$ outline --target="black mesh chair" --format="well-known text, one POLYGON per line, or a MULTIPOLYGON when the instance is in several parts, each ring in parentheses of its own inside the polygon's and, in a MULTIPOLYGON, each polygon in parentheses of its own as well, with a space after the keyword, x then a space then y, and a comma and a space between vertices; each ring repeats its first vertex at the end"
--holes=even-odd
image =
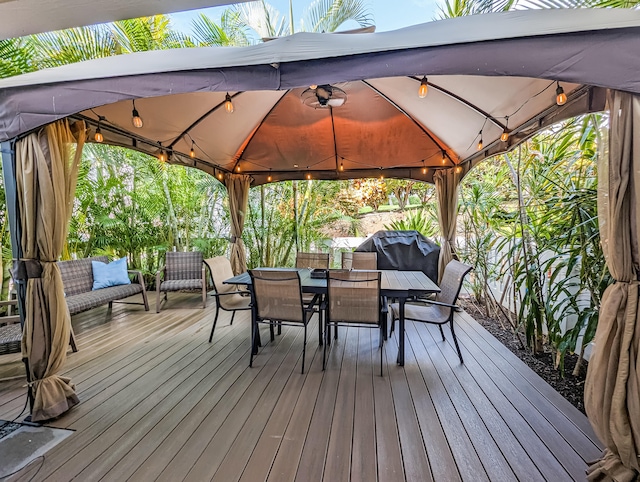
POLYGON ((325 320, 325 338, 323 354, 323 370, 326 364, 326 354, 331 338, 330 334, 332 326, 336 331, 339 326, 353 326, 379 329, 380 335, 380 374, 383 375, 383 356, 385 321, 387 314, 386 304, 380 295, 381 273, 377 271, 330 270, 327 275, 327 297, 324 304, 326 309, 325 320))
POLYGON ((252 365, 256 343, 259 338, 258 325, 262 323, 270 325, 271 342, 274 340, 274 326, 296 326, 304 328, 304 334, 302 370, 304 374, 306 351, 307 325, 314 311, 312 306, 305 305, 303 301, 300 276, 298 270, 279 270, 255 269, 249 271, 252 282, 252 288, 251 292, 253 313, 252 320, 253 324, 252 331, 252 345, 250 361, 250 368, 252 365))
MULTIPOLYGON (((458 308, 455 304, 460 292, 464 278, 473 268, 456 260, 452 260, 445 268, 442 280, 440 286, 441 291, 436 296, 434 300, 426 300, 422 302, 413 302, 405 304, 405 320, 410 320, 438 325, 443 341, 445 341, 445 336, 442 328, 444 324, 449 324, 456 349, 461 363, 463 363, 463 359, 455 333, 454 326, 454 313, 458 308)), ((399 317, 399 305, 395 303, 390 305, 390 309, 392 314, 392 332, 396 321, 399 317)))

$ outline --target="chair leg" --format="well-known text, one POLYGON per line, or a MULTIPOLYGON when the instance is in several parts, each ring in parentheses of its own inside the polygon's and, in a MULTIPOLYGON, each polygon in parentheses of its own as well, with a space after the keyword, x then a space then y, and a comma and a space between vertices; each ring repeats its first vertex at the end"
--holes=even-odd
POLYGON ((211 343, 219 314, 219 307, 217 303, 216 304, 216 311, 213 324, 212 327, 211 333, 209 339, 209 343, 211 343))
POLYGON ((270 322, 269 324, 270 334, 270 340, 272 343, 275 339, 274 322, 270 322))
POLYGON ((453 319, 451 319, 450 322, 450 327, 455 346, 458 354, 459 358, 461 364, 464 364, 463 358, 461 352, 454 329, 453 319))
POLYGON ((438 325, 438 326, 441 333, 442 339, 442 341, 445 341, 445 337, 443 329, 443 325, 441 324, 438 325))
POLYGON ((161 293, 159 289, 157 289, 156 292, 156 313, 159 313, 160 311, 161 299, 161 293))
POLYGON ((70 326, 70 344, 73 352, 77 352, 78 350, 76 342, 75 337, 74 331, 72 326, 70 326))
POLYGON ((329 340, 330 336, 328 331, 329 323, 325 322, 324 332, 323 335, 325 339, 325 341, 323 345, 323 372, 326 368, 326 360, 327 348, 329 344, 328 340, 329 340))
POLYGON ((230 326, 234 325, 233 324, 234 319, 236 311, 234 311, 236 310, 232 311, 232 316, 230 322, 230 326))
POLYGON ((282 324, 283 323, 279 322, 278 323, 277 335, 281 335, 282 333, 282 324))
POLYGON ((318 325, 319 342, 319 346, 323 346, 323 339, 325 335, 324 330, 323 321, 322 310, 319 310, 318 313, 319 318, 318 325))
POLYGON ((207 282, 203 281, 202 298, 202 308, 204 309, 206 308, 207 296, 206 283, 207 282))
POLYGON ((302 364, 302 374, 304 374, 305 363, 306 355, 307 334, 307 326, 305 323, 304 328, 304 338, 303 345, 302 364))
POLYGON ((252 320, 251 340, 250 355, 250 362, 249 367, 251 368, 253 363, 254 351, 256 344, 257 327, 257 323, 256 322, 252 320))

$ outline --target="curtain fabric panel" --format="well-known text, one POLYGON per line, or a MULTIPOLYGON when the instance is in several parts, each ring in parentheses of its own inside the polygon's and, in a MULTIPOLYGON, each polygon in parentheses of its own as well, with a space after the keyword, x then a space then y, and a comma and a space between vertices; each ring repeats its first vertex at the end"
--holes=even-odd
POLYGON ((22 344, 22 357, 27 359, 34 401, 32 412, 32 421, 43 421, 59 416, 79 402, 74 385, 69 378, 57 375, 66 360, 66 353, 70 338, 71 325, 60 272, 56 262, 61 253, 66 239, 73 203, 80 160, 85 137, 85 123, 74 125, 78 128, 74 136, 67 120, 62 120, 48 125, 16 143, 16 171, 19 215, 22 226, 21 243, 24 259, 40 264, 42 271, 40 276, 27 279, 25 321, 22 344))
POLYGON ((441 234, 441 247, 438 265, 438 280, 441 280, 446 266, 450 261, 456 258, 455 251, 455 241, 457 220, 458 204, 458 186, 461 178, 461 174, 456 174, 453 169, 443 169, 437 171, 434 175, 434 181, 436 189, 438 204, 438 217, 441 234))
POLYGON ((640 360, 639 352, 640 342, 638 260, 638 193, 640 185, 640 97, 620 92, 609 93, 610 124, 608 154, 600 156, 598 205, 601 237, 607 265, 615 281, 605 292, 601 304, 594 351, 589 364, 585 388, 585 407, 593 428, 606 447, 603 458, 590 467, 588 477, 590 481, 610 480, 618 482, 639 480, 640 474, 640 360))
POLYGON ((242 239, 245 217, 248 207, 248 198, 251 181, 251 177, 247 175, 227 174, 225 177, 225 183, 228 193, 231 227, 230 231, 232 244, 231 247, 230 260, 234 274, 239 274, 247 271, 246 250, 242 239))

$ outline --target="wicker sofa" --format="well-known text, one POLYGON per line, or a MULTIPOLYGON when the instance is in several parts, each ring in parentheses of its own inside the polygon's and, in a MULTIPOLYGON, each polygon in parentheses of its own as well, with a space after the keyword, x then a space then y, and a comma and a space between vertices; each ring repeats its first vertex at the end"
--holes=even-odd
POLYGON ((144 304, 145 310, 149 310, 144 280, 141 272, 128 270, 129 274, 135 276, 135 280, 131 284, 108 287, 92 291, 93 281, 92 261, 109 262, 106 256, 99 257, 85 258, 76 260, 62 261, 58 262, 63 282, 66 299, 70 314, 77 314, 108 303, 110 309, 113 302, 141 293, 143 302, 133 304, 144 304))

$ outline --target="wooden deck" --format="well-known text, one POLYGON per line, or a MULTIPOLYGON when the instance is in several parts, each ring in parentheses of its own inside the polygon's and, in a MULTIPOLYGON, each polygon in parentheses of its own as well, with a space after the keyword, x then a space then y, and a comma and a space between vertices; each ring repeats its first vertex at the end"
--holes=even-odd
MULTIPOLYGON (((228 326, 229 314, 223 311, 212 345, 207 340, 215 308, 213 301, 202 311, 197 295, 174 295, 159 315, 130 305, 116 306, 109 318, 103 308, 73 317, 80 352, 70 353, 64 372, 76 382, 81 404, 50 425, 76 430, 74 434, 10 480, 80 480, 247 481, 424 481, 487 480, 491 481, 584 480, 586 463, 601 454, 587 419, 465 313, 458 316, 458 334, 466 364, 460 365, 449 339, 443 343, 435 326, 407 324, 408 340, 405 369, 396 366, 397 337, 385 344, 384 377, 379 377, 379 350, 376 330, 341 329, 339 342, 332 344, 328 369, 322 372, 322 351, 317 348, 317 325, 310 326, 305 375, 301 375, 302 329, 286 328, 274 343, 266 343, 249 369, 249 314, 239 313, 233 326, 228 326)), ((13 419, 21 412, 25 399, 24 378, 0 382, 0 419, 13 419)), ((0 379, 21 372, 18 354, 0 357, 0 379)))

